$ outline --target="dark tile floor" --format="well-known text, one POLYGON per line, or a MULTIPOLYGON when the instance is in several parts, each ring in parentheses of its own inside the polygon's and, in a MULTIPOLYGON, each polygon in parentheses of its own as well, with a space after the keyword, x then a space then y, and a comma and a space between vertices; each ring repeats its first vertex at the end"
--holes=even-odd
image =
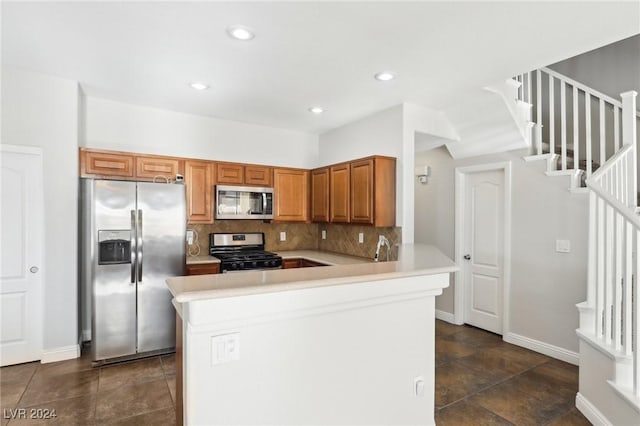
POLYGON ((435 419, 438 426, 485 425, 591 425, 588 421, 575 407, 575 397, 578 390, 578 367, 554 359, 504 342, 500 336, 469 326, 457 326, 436 320, 436 360, 435 419))
MULTIPOLYGON (((456 425, 589 425, 588 421, 574 408, 578 381, 578 367, 503 342, 500 336, 467 326, 456 326, 436 320, 436 422, 439 426, 456 425)), ((97 368, 93 368, 87 355, 78 359, 48 364, 31 363, 0 368, 0 403, 1 425, 59 424, 64 425, 175 425, 175 356, 168 355, 97 368), (21 414, 21 408, 27 416, 45 414, 31 409, 55 410, 57 417, 46 420, 9 418, 21 414)))
POLYGON ((108 366, 92 368, 88 354, 78 359, 47 364, 30 363, 0 368, 0 405, 1 425, 23 425, 46 424, 75 425, 175 425, 174 399, 175 395, 175 355, 160 356, 108 366), (46 415, 55 411, 56 417, 47 419, 29 418, 46 415))

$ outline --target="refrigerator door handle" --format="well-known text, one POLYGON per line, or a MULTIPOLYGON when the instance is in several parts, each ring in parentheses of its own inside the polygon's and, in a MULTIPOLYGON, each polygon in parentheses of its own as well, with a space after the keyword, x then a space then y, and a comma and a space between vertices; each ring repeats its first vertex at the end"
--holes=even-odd
POLYGON ((137 249, 138 255, 137 253, 138 273, 138 283, 142 283, 143 269, 143 221, 142 210, 138 210, 138 219, 137 238, 138 236, 137 243, 137 249))
POLYGON ((130 246, 131 274, 131 283, 135 283, 136 275, 136 231, 135 233, 136 227, 136 217, 135 210, 130 210, 131 226, 130 246))

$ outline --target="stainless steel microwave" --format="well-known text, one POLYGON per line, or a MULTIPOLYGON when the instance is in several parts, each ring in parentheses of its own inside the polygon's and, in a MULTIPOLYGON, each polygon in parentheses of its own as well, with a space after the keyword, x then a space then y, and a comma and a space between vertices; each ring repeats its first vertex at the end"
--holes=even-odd
POLYGON ((273 188, 261 187, 239 186, 217 185, 215 201, 216 208, 215 215, 216 219, 273 219, 273 188))

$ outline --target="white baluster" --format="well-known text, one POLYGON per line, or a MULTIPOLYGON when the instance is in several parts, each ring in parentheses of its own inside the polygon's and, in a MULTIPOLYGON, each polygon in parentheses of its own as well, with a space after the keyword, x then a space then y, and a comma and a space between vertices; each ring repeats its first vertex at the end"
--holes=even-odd
POLYGON ((578 115, 579 113, 578 90, 576 86, 573 86, 573 139, 574 161, 574 169, 577 170, 579 169, 580 157, 579 153, 580 151, 579 128, 579 119, 578 115))
POLYGON ((613 120, 614 138, 615 152, 617 152, 620 148, 620 119, 619 115, 620 111, 620 108, 616 106, 613 106, 614 119, 613 120))
MULTIPOLYGON (((623 145, 633 145, 636 153, 637 149, 636 107, 636 98, 637 92, 633 91, 629 91, 621 94, 622 102, 622 141, 623 145)), ((630 156, 630 166, 628 171, 629 187, 628 189, 629 193, 628 206, 634 209, 637 204, 637 161, 636 154, 630 156)))
POLYGON ((591 119, 591 103, 590 94, 587 92, 585 92, 585 125, 586 143, 585 147, 586 153, 586 177, 589 178, 592 173, 592 142, 591 119))
POLYGON ((555 116, 554 93, 554 80, 553 76, 549 75, 549 135, 550 153, 555 154, 555 116))
POLYGON ((537 142, 536 144, 538 148, 538 154, 542 154, 542 79, 542 75, 540 70, 536 70, 536 95, 537 99, 536 106, 536 116, 537 114, 536 122, 538 127, 536 136, 537 142))
POLYGON ((599 133, 600 139, 599 137, 600 147, 600 155, 599 159, 600 163, 600 166, 604 165, 606 161, 606 135, 605 112, 605 104, 603 99, 599 99, 599 133))
POLYGON ((561 169, 566 171, 567 167, 567 145, 566 136, 567 132, 566 127, 566 87, 565 83, 562 79, 560 84, 561 106, 561 169))
POLYGON ((634 369, 633 386, 634 392, 636 396, 640 397, 640 345, 638 341, 640 338, 639 334, 640 328, 640 298, 639 293, 640 287, 638 284, 638 273, 640 273, 640 230, 636 230, 636 261, 635 278, 633 284, 633 293, 636 294, 633 309, 632 334, 637 337, 633 340, 633 371, 634 369))
POLYGON ((528 72, 527 73, 527 96, 526 101, 529 103, 531 103, 532 99, 532 80, 531 82, 532 75, 530 71, 528 72))

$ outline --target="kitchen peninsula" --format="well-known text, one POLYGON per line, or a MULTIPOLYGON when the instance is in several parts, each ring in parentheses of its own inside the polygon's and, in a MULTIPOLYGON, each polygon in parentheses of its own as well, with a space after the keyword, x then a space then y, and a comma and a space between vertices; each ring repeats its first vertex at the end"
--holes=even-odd
POLYGON ((435 299, 449 283, 449 274, 459 268, 435 247, 423 245, 401 245, 397 261, 376 263, 369 262, 340 264, 336 259, 334 266, 181 277, 167 279, 177 313, 178 422, 186 424, 400 424, 434 424, 434 341, 435 299))

